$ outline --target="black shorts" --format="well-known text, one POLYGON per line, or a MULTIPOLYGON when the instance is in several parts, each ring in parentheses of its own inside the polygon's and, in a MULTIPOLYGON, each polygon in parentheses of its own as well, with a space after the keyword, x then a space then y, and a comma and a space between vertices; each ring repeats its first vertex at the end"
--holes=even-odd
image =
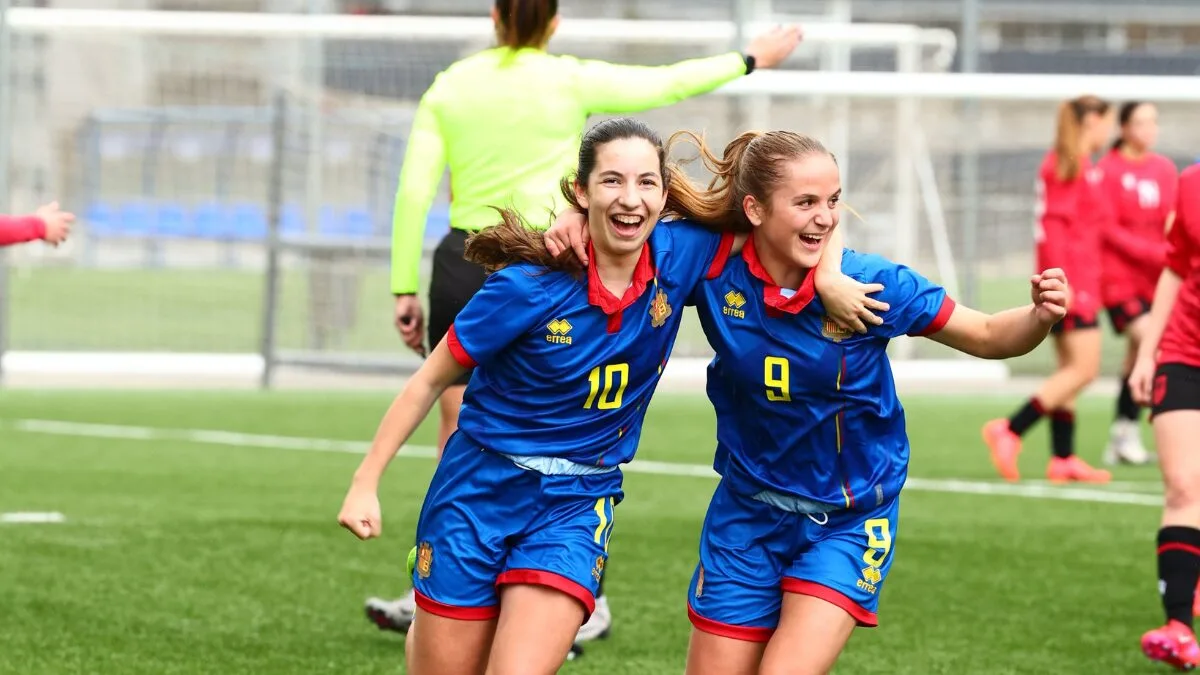
MULTIPOLYGON (((433 253, 429 299, 428 336, 430 351, 443 339, 457 315, 482 286, 488 276, 482 267, 464 259, 465 243, 470 233, 462 230, 452 229, 442 240, 433 253)), ((466 385, 470 377, 469 372, 454 384, 466 385)))
POLYGON ((1200 410, 1200 368, 1180 363, 1164 363, 1157 367, 1153 384, 1151 414, 1156 415, 1167 412, 1181 410, 1200 410))
POLYGON ((1063 319, 1052 326, 1050 334, 1060 334, 1071 331, 1094 328, 1099 328, 1099 318, 1095 315, 1089 318, 1078 314, 1068 313, 1063 319))
POLYGON ((1144 298, 1136 298, 1119 304, 1106 307, 1113 330, 1118 335, 1123 334, 1131 323, 1136 319, 1149 313, 1151 308, 1151 301, 1144 298))

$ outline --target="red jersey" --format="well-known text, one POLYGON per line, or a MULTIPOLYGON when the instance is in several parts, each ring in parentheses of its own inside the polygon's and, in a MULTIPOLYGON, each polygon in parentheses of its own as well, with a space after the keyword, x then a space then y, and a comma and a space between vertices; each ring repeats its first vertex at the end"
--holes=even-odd
POLYGON ((1179 178, 1176 217, 1173 225, 1167 236, 1168 247, 1165 265, 1183 280, 1159 345, 1159 363, 1180 363, 1200 368, 1200 165, 1193 165, 1184 171, 1179 178))
POLYGON ((1099 164, 1104 173, 1104 192, 1114 213, 1102 235, 1102 301, 1108 307, 1139 298, 1152 299, 1157 281, 1165 264, 1166 250, 1165 226, 1167 217, 1176 208, 1177 172, 1174 164, 1163 156, 1151 153, 1139 160, 1130 160, 1114 149, 1099 164))
POLYGON ((1077 178, 1061 182, 1056 175, 1057 156, 1052 150, 1046 156, 1040 168, 1037 186, 1038 196, 1037 228, 1035 232, 1037 247, 1037 271, 1058 267, 1066 273, 1072 295, 1069 313, 1088 320, 1095 319, 1101 305, 1100 290, 1101 284, 1100 265, 1101 235, 1112 212, 1102 194, 1102 171, 1086 157, 1080 157, 1080 170, 1077 178))
POLYGON ((45 235, 45 224, 41 219, 35 216, 8 216, 0 215, 0 246, 20 243, 42 239, 45 235))

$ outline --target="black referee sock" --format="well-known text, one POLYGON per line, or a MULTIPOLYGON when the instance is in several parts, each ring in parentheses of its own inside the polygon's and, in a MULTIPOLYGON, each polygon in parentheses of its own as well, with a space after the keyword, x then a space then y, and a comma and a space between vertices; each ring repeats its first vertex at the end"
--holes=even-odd
POLYGON ((1159 584, 1164 609, 1167 619, 1178 621, 1191 628, 1193 624, 1193 603, 1197 584, 1200 579, 1200 530, 1191 527, 1177 526, 1167 526, 1159 529, 1157 553, 1159 584))
POLYGON ((1045 410, 1041 403, 1035 397, 1030 399, 1015 413, 1009 419, 1009 429, 1020 437, 1032 426, 1045 414, 1045 410))
POLYGON ((1132 396, 1132 391, 1128 379, 1128 374, 1126 374, 1117 400, 1116 415, 1117 419, 1122 420, 1137 421, 1140 415, 1141 408, 1134 400, 1132 396))
POLYGON ((1066 458, 1074 454, 1073 447, 1075 428, 1075 417, 1073 411, 1057 410, 1051 414, 1051 430, 1052 452, 1055 457, 1066 458))

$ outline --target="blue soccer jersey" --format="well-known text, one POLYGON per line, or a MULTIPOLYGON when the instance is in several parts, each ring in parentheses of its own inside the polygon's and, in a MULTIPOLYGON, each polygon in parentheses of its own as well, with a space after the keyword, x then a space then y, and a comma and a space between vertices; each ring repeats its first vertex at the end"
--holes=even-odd
POLYGON ((635 453, 645 412, 674 344, 685 300, 722 251, 727 253, 730 240, 687 223, 675 222, 668 227, 657 225, 644 249, 630 287, 621 298, 609 293, 601 284, 594 265, 589 266, 586 285, 567 274, 525 264, 514 265, 494 273, 458 315, 447 336, 450 351, 463 366, 476 368, 466 389, 458 428, 488 450, 508 455, 555 457, 586 465, 611 466, 630 461, 635 453))
POLYGON ((881 326, 871 327, 867 335, 840 330, 827 316, 815 291, 812 273, 794 293, 776 286, 758 260, 751 237, 739 256, 728 259, 720 274, 701 282, 694 297, 704 331, 717 355, 709 369, 708 392, 718 419, 718 445, 714 467, 736 491, 752 495, 764 490, 840 508, 873 509, 896 497, 906 478, 909 453, 903 410, 897 397, 886 349, 890 339, 902 335, 927 335, 943 328, 954 308, 954 301, 939 287, 907 267, 876 256, 845 250, 842 271, 858 281, 885 285, 879 298, 891 305, 881 326))

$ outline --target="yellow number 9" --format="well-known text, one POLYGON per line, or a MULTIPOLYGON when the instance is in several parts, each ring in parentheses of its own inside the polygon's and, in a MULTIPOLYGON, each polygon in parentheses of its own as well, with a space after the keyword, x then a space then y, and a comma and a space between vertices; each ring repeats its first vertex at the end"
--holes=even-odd
POLYGON ((786 402, 791 401, 790 392, 790 385, 789 362, 784 358, 767 356, 764 361, 764 380, 766 387, 766 396, 769 401, 776 402, 786 402))
POLYGON ((888 519, 883 518, 870 519, 865 522, 864 527, 868 540, 867 544, 868 548, 862 558, 864 562, 873 567, 881 567, 890 551, 892 540, 888 519))

